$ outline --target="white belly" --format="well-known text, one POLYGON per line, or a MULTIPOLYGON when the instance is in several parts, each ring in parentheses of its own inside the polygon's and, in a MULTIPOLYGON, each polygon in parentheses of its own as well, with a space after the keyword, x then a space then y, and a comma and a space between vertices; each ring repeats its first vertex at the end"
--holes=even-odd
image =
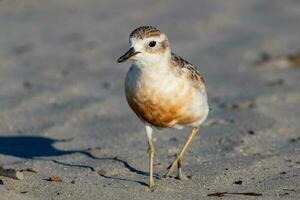
POLYGON ((128 72, 125 82, 125 90, 128 103, 135 113, 145 122, 154 126, 161 127, 169 127, 180 128, 183 126, 192 126, 199 125, 206 119, 208 112, 207 98, 205 89, 194 88, 191 83, 185 79, 176 76, 169 71, 160 70, 160 72, 153 70, 141 69, 134 65, 133 65, 128 72))

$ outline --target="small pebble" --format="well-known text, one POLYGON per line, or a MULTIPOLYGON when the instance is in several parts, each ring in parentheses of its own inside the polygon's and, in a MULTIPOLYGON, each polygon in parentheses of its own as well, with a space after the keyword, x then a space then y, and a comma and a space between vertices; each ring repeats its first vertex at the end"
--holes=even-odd
POLYGON ((283 85, 284 83, 284 79, 280 78, 279 79, 271 80, 267 82, 267 85, 270 86, 283 85))
POLYGON ((248 108, 255 108, 256 106, 257 105, 253 102, 250 102, 248 106, 248 108))
POLYGON ((252 130, 249 130, 248 133, 250 135, 254 135, 256 133, 252 130))
POLYGON ((101 149, 101 147, 90 147, 92 148, 88 148, 87 150, 93 152, 102 150, 101 149))
POLYGON ((293 138, 289 140, 291 144, 292 143, 300 142, 300 137, 296 137, 298 138, 293 138))
POLYGON ((100 171, 99 169, 99 173, 101 176, 105 176, 107 174, 106 170, 102 169, 100 171))
POLYGON ((18 46, 14 48, 12 53, 15 55, 21 55, 28 52, 32 51, 34 48, 33 49, 33 45, 30 44, 26 44, 24 45, 18 46))
POLYGON ((70 73, 67 69, 65 69, 61 71, 62 76, 65 77, 70 73))
POLYGON ((175 137, 173 137, 169 139, 169 141, 176 142, 179 140, 175 137))
POLYGON ((104 89, 109 89, 111 86, 112 85, 108 82, 104 82, 103 81, 102 86, 104 89))
POLYGON ((23 87, 26 89, 31 89, 32 87, 32 83, 30 81, 26 80, 24 80, 23 83, 23 87))
POLYGON ((239 180, 232 183, 240 185, 243 183, 241 182, 243 181, 239 180))

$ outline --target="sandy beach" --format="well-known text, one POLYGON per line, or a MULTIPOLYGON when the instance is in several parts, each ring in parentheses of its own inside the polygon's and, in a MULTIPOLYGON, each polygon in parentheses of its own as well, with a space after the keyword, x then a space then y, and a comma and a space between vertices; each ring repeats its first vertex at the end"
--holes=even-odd
POLYGON ((226 1, 208 0, 169 1, 105 0, 28 0, 24 1, 10 0, 0 0, 0 167, 24 171, 24 179, 20 181, 0 175, 0 200, 38 199, 45 200, 75 199, 124 199, 161 199, 165 200, 196 199, 264 199, 268 200, 287 199, 300 199, 300 62, 290 61, 288 55, 297 55, 300 51, 300 1, 295 0, 279 1, 268 1, 254 0, 250 1, 230 0, 226 1), (195 65, 205 77, 211 110, 208 117, 184 158, 183 169, 190 179, 183 182, 174 178, 163 179, 162 176, 177 154, 189 133, 190 129, 178 130, 166 129, 154 131, 155 149, 155 179, 157 186, 154 191, 147 188, 148 166, 147 139, 143 125, 128 106, 124 94, 124 79, 130 63, 118 64, 115 60, 127 50, 129 32, 142 25, 155 25, 168 35, 172 50, 195 65), (278 57, 283 58, 283 63, 271 62, 278 57))

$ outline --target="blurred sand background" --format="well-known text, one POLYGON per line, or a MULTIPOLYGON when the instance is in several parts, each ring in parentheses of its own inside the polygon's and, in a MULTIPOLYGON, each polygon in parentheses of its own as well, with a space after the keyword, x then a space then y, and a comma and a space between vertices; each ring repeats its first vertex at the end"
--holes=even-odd
POLYGON ((166 1, 108 0, 0 0, 0 166, 17 169, 35 168, 37 172, 24 172, 25 180, 15 180, 0 176, 0 199, 173 199, 220 199, 206 195, 216 192, 253 192, 263 194, 259 197, 228 195, 222 199, 300 199, 300 83, 300 67, 290 67, 281 69, 263 64, 256 67, 255 62, 260 59, 262 52, 277 56, 292 54, 300 51, 300 0, 251 1, 229 0, 225 1, 209 0, 166 1), (168 35, 173 51, 190 61, 204 74, 212 110, 198 137, 194 140, 184 160, 184 169, 190 180, 183 182, 172 178, 164 180, 160 178, 184 142, 189 130, 163 130, 155 132, 155 168, 157 188, 150 192, 146 186, 148 167, 147 142, 143 125, 129 108, 124 97, 123 82, 130 63, 117 64, 116 59, 127 50, 129 33, 138 26, 149 24, 157 26, 168 35), (62 183, 55 183, 46 180, 53 175, 61 177, 62 183))

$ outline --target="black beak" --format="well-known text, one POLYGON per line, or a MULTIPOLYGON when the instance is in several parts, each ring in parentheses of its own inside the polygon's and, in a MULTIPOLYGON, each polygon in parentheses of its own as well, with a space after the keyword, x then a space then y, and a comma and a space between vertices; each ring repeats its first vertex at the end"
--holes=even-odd
POLYGON ((133 56, 141 52, 136 52, 134 48, 132 46, 128 51, 117 60, 118 63, 122 63, 124 62, 133 56))

